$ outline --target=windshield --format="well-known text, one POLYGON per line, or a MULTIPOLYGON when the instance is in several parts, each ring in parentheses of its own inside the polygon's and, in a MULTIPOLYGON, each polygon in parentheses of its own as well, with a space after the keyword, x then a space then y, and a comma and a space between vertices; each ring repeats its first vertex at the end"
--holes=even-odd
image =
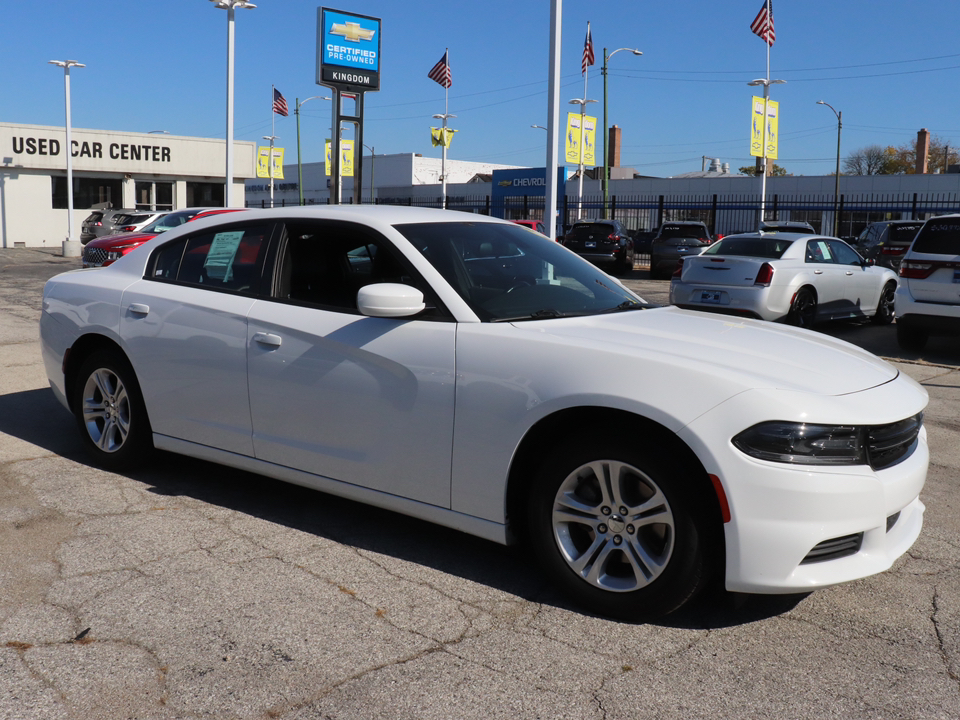
POLYGON ((190 220, 196 213, 190 212, 184 212, 182 213, 173 213, 162 216, 142 228, 142 232, 147 233, 161 233, 180 226, 190 220))
POLYGON ((644 301, 598 269, 551 240, 513 224, 505 225, 483 222, 425 223, 397 225, 397 229, 421 252, 483 321, 492 322, 586 315, 636 309, 648 306, 644 301))
POLYGON ((778 237, 760 237, 752 236, 746 237, 728 236, 708 248, 701 254, 708 255, 741 256, 771 259, 779 259, 793 241, 778 237))

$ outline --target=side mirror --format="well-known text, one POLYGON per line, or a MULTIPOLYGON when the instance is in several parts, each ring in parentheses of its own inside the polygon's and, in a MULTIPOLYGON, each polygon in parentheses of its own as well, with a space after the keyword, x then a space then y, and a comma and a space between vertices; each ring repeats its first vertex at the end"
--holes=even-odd
POLYGON ((362 287, 358 292, 357 299, 357 305, 360 312, 364 315, 371 317, 409 317, 422 312, 425 308, 424 297, 422 292, 410 286, 396 283, 377 283, 362 287))

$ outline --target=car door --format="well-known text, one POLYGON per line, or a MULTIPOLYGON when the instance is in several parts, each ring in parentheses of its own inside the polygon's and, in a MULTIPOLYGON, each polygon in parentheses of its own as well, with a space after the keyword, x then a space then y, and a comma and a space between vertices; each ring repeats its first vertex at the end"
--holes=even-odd
POLYGON ((456 323, 440 309, 412 318, 375 318, 357 312, 356 291, 368 283, 389 281, 421 286, 422 282, 385 238, 354 223, 311 220, 287 223, 271 297, 255 302, 248 315, 248 370, 255 454, 258 459, 443 507, 449 507, 455 388, 456 323))
POLYGON ((829 241, 832 252, 846 279, 844 286, 844 298, 850 312, 856 314, 863 314, 872 316, 876 309, 879 299, 883 277, 879 271, 864 265, 861 257, 850 247, 844 242, 837 240, 829 241))
POLYGON ((168 242, 153 252, 145 277, 123 291, 120 330, 141 387, 154 433, 246 455, 253 455, 246 367, 247 314, 259 289, 266 249, 273 230, 273 223, 232 224, 168 242))
POLYGON ((823 318, 831 316, 839 312, 845 302, 845 283, 846 277, 844 269, 837 264, 835 255, 826 238, 807 240, 805 263, 807 270, 811 274, 818 298, 818 317, 823 318))

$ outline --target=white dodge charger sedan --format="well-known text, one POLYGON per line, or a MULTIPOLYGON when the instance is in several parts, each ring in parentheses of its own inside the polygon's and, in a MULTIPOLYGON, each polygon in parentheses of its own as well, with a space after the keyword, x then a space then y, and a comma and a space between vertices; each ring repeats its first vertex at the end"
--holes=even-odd
POLYGON ((255 210, 193 222, 155 238, 107 268, 74 271, 53 278, 45 286, 41 328, 44 363, 55 395, 74 414, 84 443, 102 467, 121 470, 145 461, 154 447, 244 469, 443 524, 500 543, 528 541, 545 573, 575 601, 597 612, 629 619, 673 612, 716 577, 731 591, 772 594, 808 591, 884 571, 913 544, 921 530, 928 449, 921 417, 928 397, 919 385, 880 359, 843 342, 788 327, 648 305, 613 279, 555 242, 516 224, 465 213, 379 206, 255 210))
POLYGON ((670 303, 681 307, 784 322, 806 328, 819 321, 844 318, 871 318, 876 324, 887 324, 893 321, 897 277, 894 272, 865 260, 850 246, 836 238, 794 233, 761 234, 753 233, 727 236, 698 255, 683 258, 671 280, 670 303))

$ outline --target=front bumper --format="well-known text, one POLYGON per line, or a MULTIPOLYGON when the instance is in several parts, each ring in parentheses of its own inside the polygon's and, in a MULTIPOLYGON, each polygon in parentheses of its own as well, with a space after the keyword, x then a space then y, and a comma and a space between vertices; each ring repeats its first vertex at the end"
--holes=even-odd
MULTIPOLYGON (((785 593, 802 592, 859 579, 886 570, 912 546, 921 531, 924 506, 918 497, 926 479, 929 457, 925 430, 921 430, 912 453, 896 465, 876 471, 867 466, 807 466, 761 461, 740 452, 730 443, 731 429, 749 427, 773 407, 783 411, 782 392, 753 390, 736 397, 682 429, 679 436, 699 454, 708 473, 719 476, 730 506, 731 520, 724 525, 726 548, 726 588, 731 591, 753 593, 785 593), (834 547, 844 547, 844 552, 831 552, 834 547)), ((921 410, 926 403, 925 391, 902 377, 879 387, 838 398, 816 398, 808 405, 801 403, 795 417, 780 417, 785 420, 831 422, 839 410, 843 423, 876 425, 901 419, 921 410), (887 417, 881 408, 899 408, 897 415, 887 417)))

